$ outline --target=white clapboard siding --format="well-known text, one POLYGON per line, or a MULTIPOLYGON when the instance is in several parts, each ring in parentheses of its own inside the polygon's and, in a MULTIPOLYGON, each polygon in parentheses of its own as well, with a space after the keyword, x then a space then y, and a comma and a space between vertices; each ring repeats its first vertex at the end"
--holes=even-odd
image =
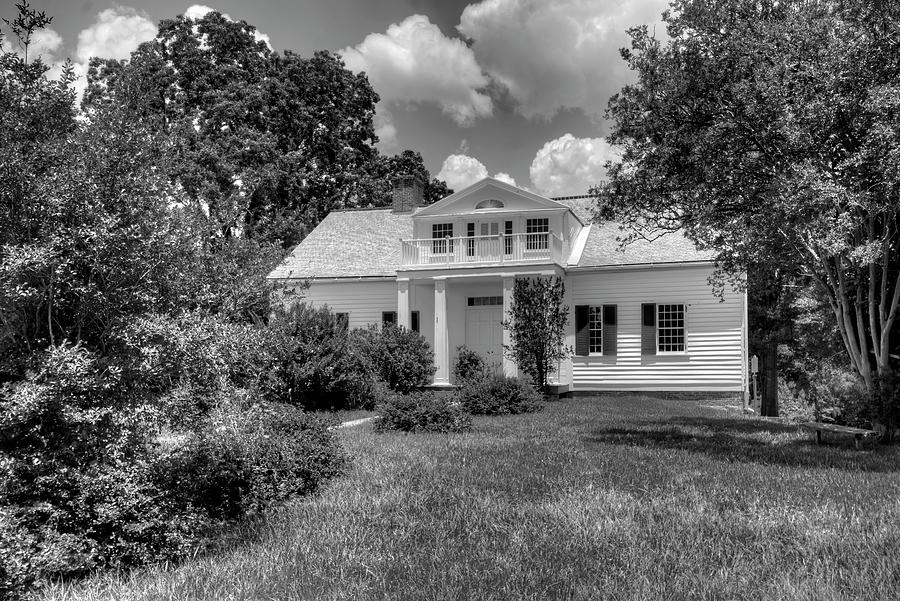
POLYGON ((573 390, 715 391, 742 391, 742 363, 744 359, 742 346, 743 294, 726 289, 723 303, 715 296, 707 281, 712 268, 707 266, 630 269, 570 273, 566 282, 570 288, 573 323, 575 306, 613 304, 618 305, 617 356, 573 357, 571 367, 573 390), (687 350, 686 354, 641 356, 641 307, 642 303, 682 303, 687 305, 687 350))
POLYGON ((301 292, 302 296, 299 300, 318 307, 327 306, 334 312, 349 313, 349 328, 364 328, 371 324, 381 325, 383 311, 396 311, 398 296, 396 280, 385 281, 355 280, 332 282, 312 282, 307 290, 301 292))

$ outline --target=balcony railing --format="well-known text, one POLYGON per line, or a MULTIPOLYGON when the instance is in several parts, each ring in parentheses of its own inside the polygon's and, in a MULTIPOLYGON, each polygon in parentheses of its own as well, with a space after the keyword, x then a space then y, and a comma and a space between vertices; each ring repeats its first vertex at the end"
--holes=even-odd
POLYGON ((436 238, 402 240, 402 268, 475 265, 515 263, 563 263, 563 241, 556 233, 519 234, 436 238))

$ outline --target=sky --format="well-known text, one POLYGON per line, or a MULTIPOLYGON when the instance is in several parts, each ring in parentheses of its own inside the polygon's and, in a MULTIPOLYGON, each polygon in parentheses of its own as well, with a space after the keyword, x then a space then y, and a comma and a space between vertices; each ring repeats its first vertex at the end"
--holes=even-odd
MULTIPOLYGON (((124 0, 120 3, 86 0, 32 0, 31 6, 54 17, 50 27, 34 40, 32 54, 39 53, 51 64, 70 58, 81 73, 91 56, 126 59, 139 43, 154 38, 158 21, 182 14, 197 17, 212 9, 252 24, 275 51, 293 50, 307 57, 320 48, 339 53, 352 71, 364 71, 381 99, 377 107, 376 122, 380 150, 391 154, 407 149, 420 151, 430 172, 458 190, 488 175, 548 196, 582 194, 605 177, 604 163, 617 153, 604 139, 610 128, 603 115, 609 98, 633 79, 618 51, 628 44, 627 28, 645 24, 662 34, 661 14, 668 0, 317 0, 209 0, 204 4, 173 0, 124 0)), ((0 17, 14 18, 14 0, 0 1, 0 17)))

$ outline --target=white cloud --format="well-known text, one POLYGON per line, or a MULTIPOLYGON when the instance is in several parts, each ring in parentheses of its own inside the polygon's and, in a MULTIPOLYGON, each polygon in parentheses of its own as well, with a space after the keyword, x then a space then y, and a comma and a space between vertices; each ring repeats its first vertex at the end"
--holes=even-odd
POLYGON ((602 138, 577 138, 568 133, 561 137, 547 142, 536 154, 530 168, 530 177, 538 192, 546 196, 558 196, 586 194, 589 188, 605 180, 607 175, 604 165, 606 161, 618 159, 618 151, 602 138))
POLYGON ((379 101, 376 105, 376 111, 373 122, 375 133, 379 140, 376 146, 383 152, 388 153, 399 150, 399 144, 397 138, 397 131, 392 114, 383 101, 379 101))
MULTIPOLYGON (((619 48, 628 46, 627 28, 642 24, 657 24, 668 0, 537 0, 484 0, 465 7, 457 30, 474 41, 472 49, 478 62, 496 82, 502 84, 517 103, 517 111, 529 118, 551 118, 561 108, 580 108, 595 119, 600 118, 611 95, 632 77, 619 53, 619 48)), ((657 34, 664 33, 662 26, 656 26, 657 34)))
POLYGON ((386 103, 435 103, 460 126, 471 126, 479 118, 491 115, 493 110, 492 99, 483 90, 490 82, 477 63, 471 49, 460 40, 444 36, 438 27, 430 22, 427 16, 413 15, 401 22, 390 26, 384 34, 370 33, 360 44, 340 51, 347 67, 354 72, 365 71, 374 88, 386 103))
MULTIPOLYGON (((34 32, 31 38, 28 53, 28 57, 29 63, 40 56, 43 63, 49 65, 58 62, 57 53, 63 45, 63 39, 58 32, 50 28, 44 28, 34 32)), ((22 56, 25 52, 18 40, 11 35, 4 36, 0 45, 0 51, 7 52, 14 52, 22 56)))
MULTIPOLYGON (((202 19, 206 14, 218 10, 206 5, 196 4, 188 7, 185 11, 183 16, 188 19, 197 20, 202 19)), ((270 37, 266 34, 256 30, 254 33, 254 38, 258 41, 263 41, 271 49, 272 47, 270 37)), ((224 18, 230 21, 235 21, 228 13, 221 13, 224 18)))
POLYGON ((481 180, 488 176, 488 172, 485 166, 478 160, 469 156, 459 154, 455 154, 447 157, 444 161, 440 171, 437 175, 437 179, 445 181, 450 188, 457 192, 481 180))
POLYGON ((116 7, 101 11, 93 24, 79 33, 76 53, 77 61, 86 65, 91 57, 96 57, 120 60, 130 58, 131 53, 142 43, 153 39, 157 34, 157 27, 151 20, 129 7, 116 7))
POLYGON ((517 186, 515 179, 510 175, 504 172, 499 172, 492 176, 498 180, 513 186, 517 186))

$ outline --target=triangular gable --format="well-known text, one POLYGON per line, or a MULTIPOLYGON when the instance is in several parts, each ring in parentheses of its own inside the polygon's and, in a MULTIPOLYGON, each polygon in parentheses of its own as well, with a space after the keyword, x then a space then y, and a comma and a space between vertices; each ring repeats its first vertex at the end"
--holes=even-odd
POLYGON ((416 212, 415 217, 425 217, 447 215, 512 211, 524 211, 540 209, 553 209, 570 210, 568 206, 493 178, 487 177, 464 189, 448 196, 439 201, 416 212), (480 202, 494 200, 501 202, 502 207, 476 209, 480 202))

